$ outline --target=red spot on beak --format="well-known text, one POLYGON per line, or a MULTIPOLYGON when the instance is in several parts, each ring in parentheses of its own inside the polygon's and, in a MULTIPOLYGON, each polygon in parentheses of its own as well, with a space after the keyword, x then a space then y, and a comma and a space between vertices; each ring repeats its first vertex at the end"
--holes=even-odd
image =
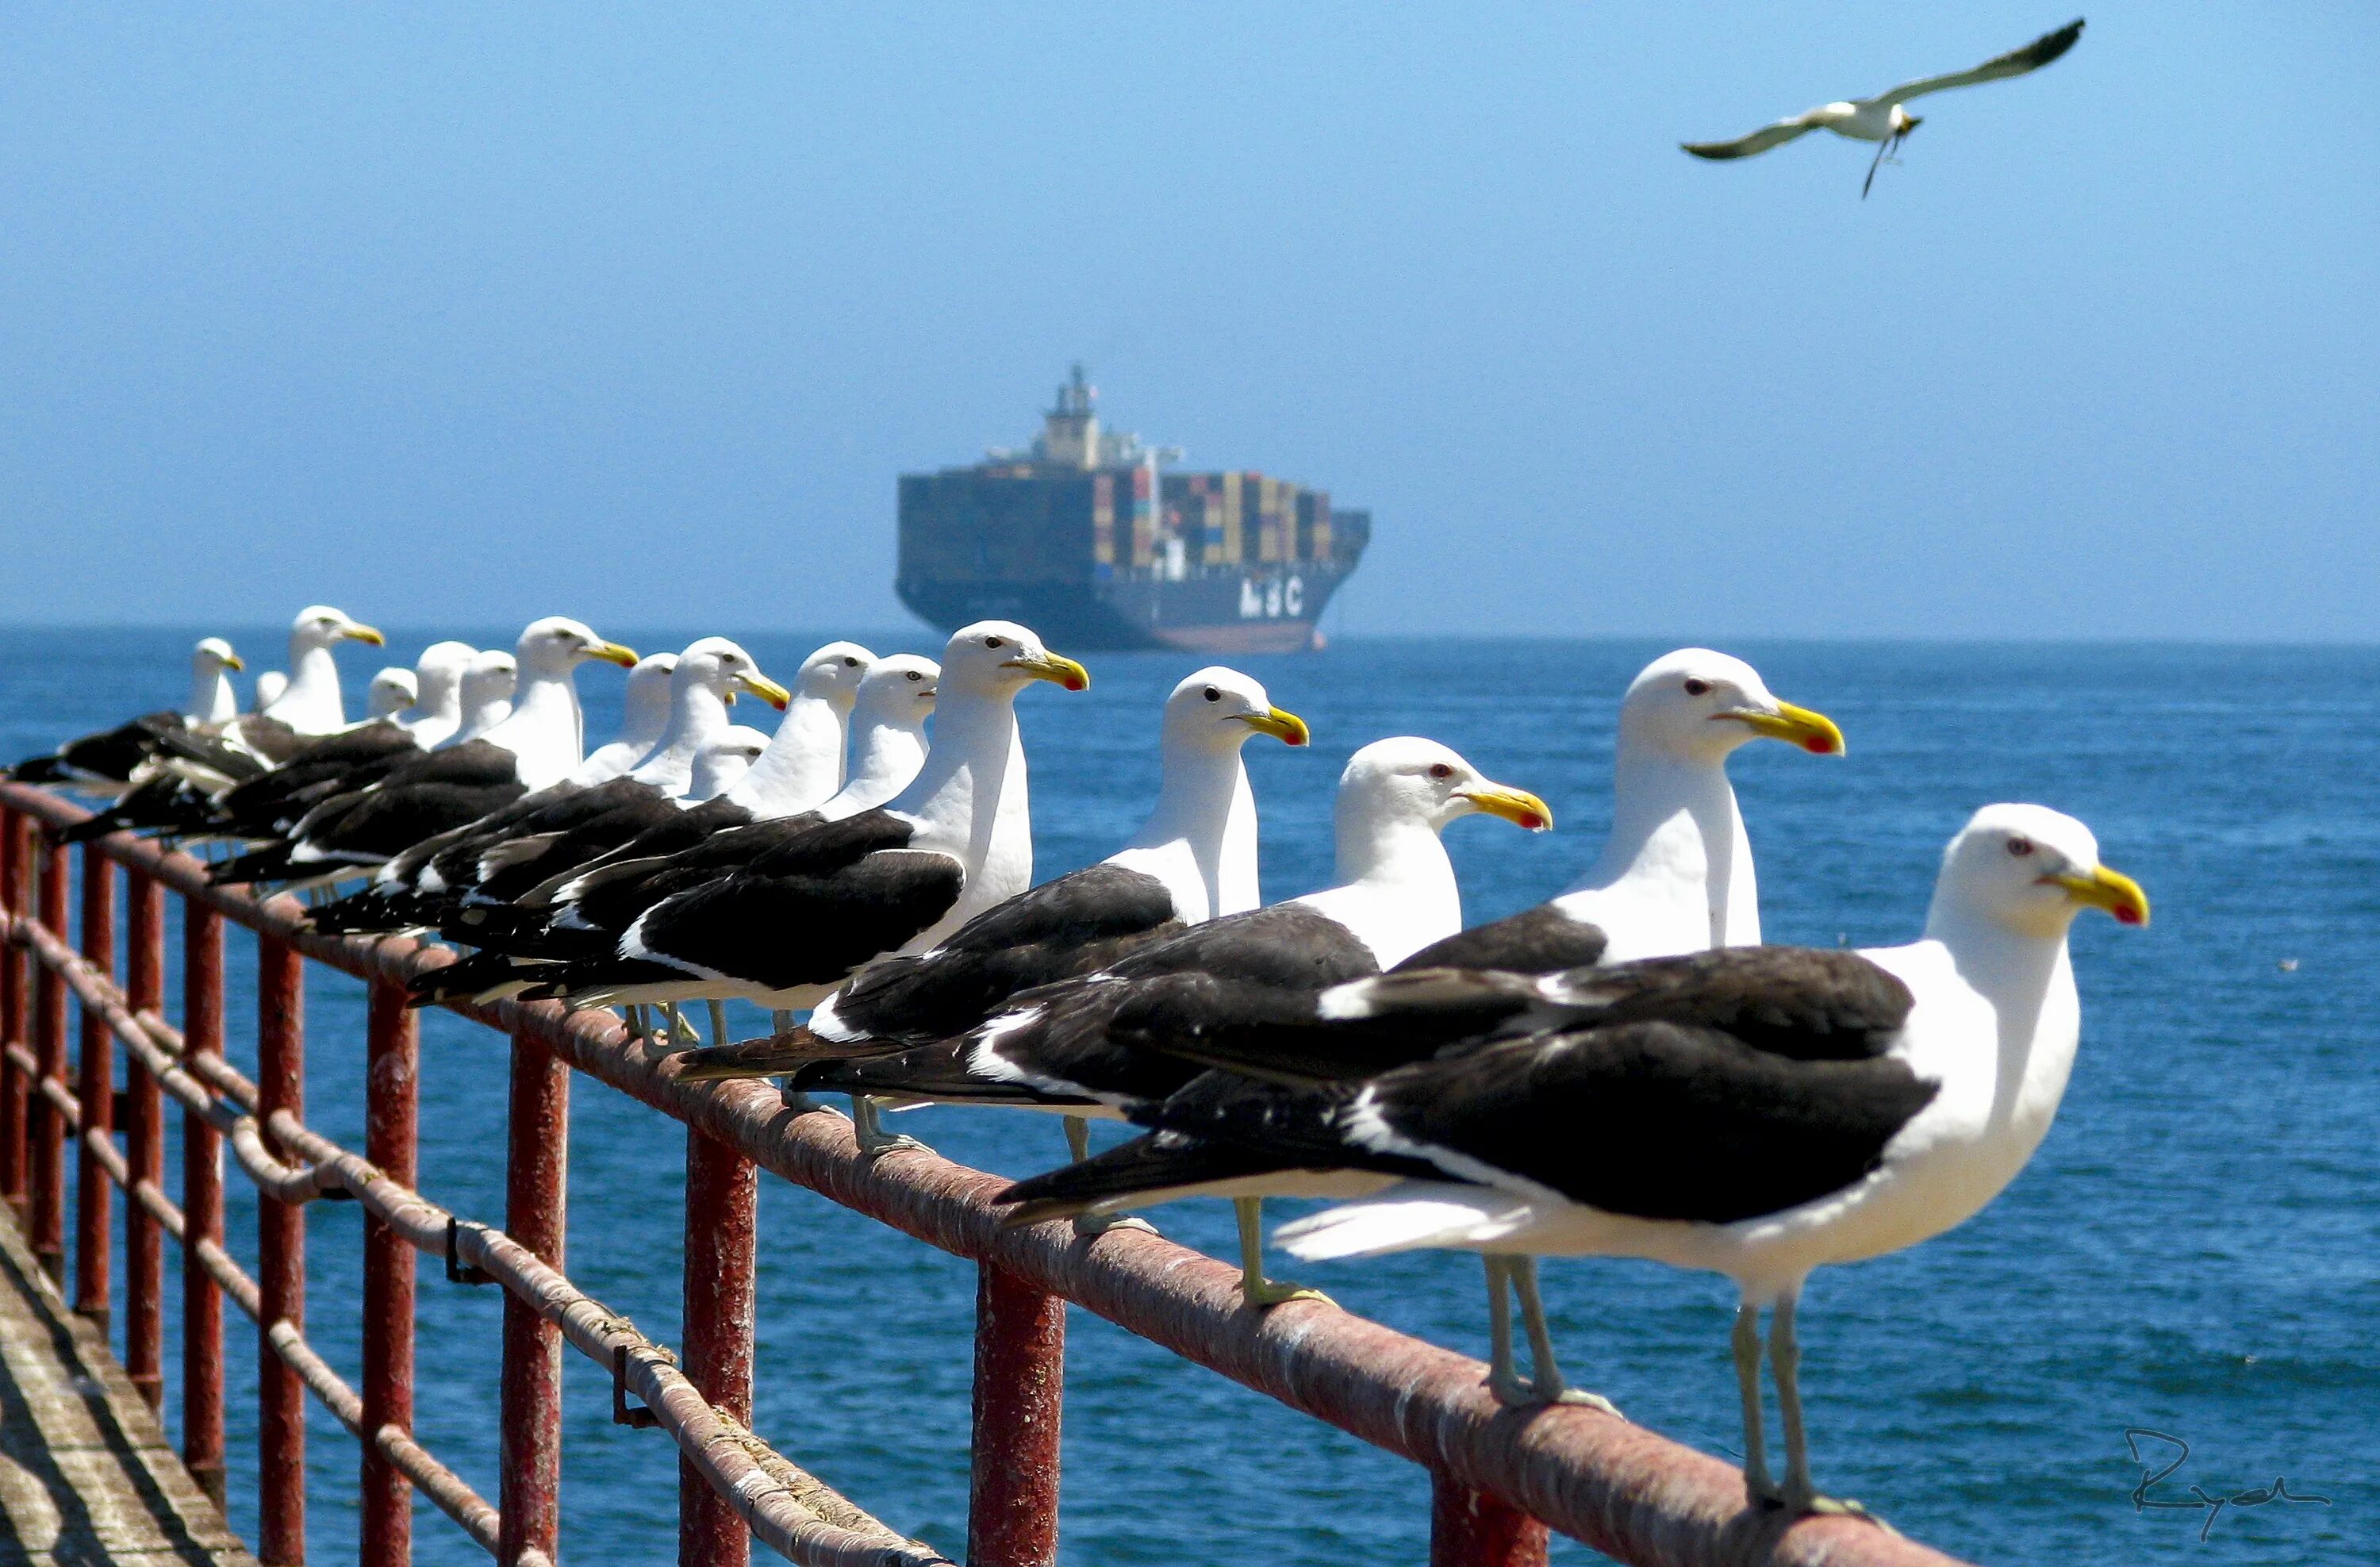
POLYGON ((1833 754, 1837 747, 1831 740, 1822 735, 1813 735, 1802 741, 1803 747, 1810 754, 1820 755, 1833 754))
POLYGON ((2130 926, 2138 926, 2143 923, 2143 917, 2137 910, 2129 906, 2119 906, 2114 911, 2114 917, 2119 923, 2130 926))
POLYGON ((1070 675, 1063 681, 1063 688, 1071 692, 1079 692, 1087 688, 1087 683, 1079 677, 1070 675))

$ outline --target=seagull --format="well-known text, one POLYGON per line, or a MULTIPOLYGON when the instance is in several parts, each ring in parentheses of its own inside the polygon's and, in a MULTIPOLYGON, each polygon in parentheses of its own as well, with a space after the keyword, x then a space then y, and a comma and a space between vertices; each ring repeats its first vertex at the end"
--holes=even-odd
MULTIPOLYGON (((1120 1014, 1142 1003, 1191 1010, 1245 990, 1310 992, 1379 971, 1461 928, 1460 893, 1440 834, 1451 822, 1474 814, 1492 814, 1533 832, 1550 830, 1552 813, 1536 795, 1491 781, 1451 748, 1418 736, 1376 741, 1355 752, 1342 774, 1334 806, 1337 884, 1283 904, 1208 921, 1156 944, 1139 947, 1096 974, 1017 995, 1010 1007, 967 1035, 871 1060, 819 1062, 793 1075, 794 1092, 816 1087, 906 1101, 1008 1104, 1087 1117, 1122 1118, 1184 1086, 1200 1069, 1176 1056, 1129 1046, 1112 1026, 1120 1014)), ((1275 1305, 1314 1294, 1265 1279, 1260 1266, 1259 1194, 1233 1194, 1242 1233, 1245 1297, 1252 1304, 1275 1305)))
POLYGON ((1859 951, 1780 947, 1730 949, 1527 981, 1571 1015, 1543 1031, 1441 1053, 1359 1082, 1286 1086, 1212 1075, 1206 1102, 1169 1101, 1168 1118, 1196 1136, 1302 1149, 1317 1163, 1399 1177, 1381 1192, 1285 1225, 1275 1239, 1293 1256, 1310 1261, 1437 1246, 1503 1254, 1633 1257, 1728 1276, 1741 1292, 1732 1342, 1744 1421, 1748 1498, 1798 1513, 1864 1512, 1815 1492, 1810 1473, 1798 1383, 1797 1299, 1814 1269, 1895 1253, 1951 1229, 1981 1210, 2022 1171, 2047 1131, 2070 1075, 2082 1026, 2067 931, 2082 909, 2099 908, 2125 926, 2146 926, 2150 904, 2138 883, 2102 864, 2096 839, 2080 820, 2037 805, 1999 804, 1978 810, 1946 848, 1922 938, 1906 945, 1859 951), (1761 1309, 1774 1313, 1767 1342, 1787 1451, 1781 1484, 1767 1470, 1759 1383, 1761 1309))
POLYGON ((228 674, 245 666, 227 640, 211 636, 197 642, 191 654, 191 686, 182 708, 144 714, 115 728, 79 736, 50 753, 23 759, 9 770, 8 776, 18 783, 68 785, 83 793, 118 797, 154 772, 153 761, 161 751, 160 737, 167 730, 222 725, 238 715, 237 698, 228 674))
MULTIPOLYGON (((1717 650, 1688 647, 1654 659, 1630 683, 1621 703, 1614 752, 1612 829, 1598 857, 1568 891, 1543 905, 1436 941, 1393 966, 1397 969, 1487 969, 1533 974, 1761 941, 1758 903, 1750 844, 1726 770, 1730 757, 1756 739, 1775 739, 1820 757, 1844 754, 1843 734, 1827 716, 1777 698, 1751 664, 1717 650)), ((1122 1044, 1172 1051, 1209 1066, 1328 1079, 1361 1077, 1427 1054, 1506 1014, 1413 1004, 1411 990, 1394 989, 1395 1006, 1364 984, 1289 993, 1252 986, 1172 995, 1158 986, 1115 1014, 1110 1034, 1122 1044)), ((1010 1189, 1008 1224, 1061 1217, 1100 1217, 1184 1196, 1354 1196, 1343 1172, 1316 1172, 1288 1155, 1267 1163, 1250 1152, 1160 1131, 1010 1189)), ((1534 1258, 1487 1258, 1491 1302, 1491 1391, 1509 1403, 1574 1402, 1609 1408, 1608 1400, 1569 1387, 1557 1366, 1537 1299, 1534 1258), (1536 1367, 1533 1383, 1521 1383, 1503 1331, 1507 1287, 1520 1302, 1536 1367)))
POLYGON ((1902 107, 1908 102, 1925 94, 2026 74, 2057 60, 2075 44, 2085 24, 2080 18, 2063 27, 1969 70, 1911 80, 1867 99, 1829 103, 1780 120, 1732 141, 1681 144, 1684 152, 1718 162, 1753 156, 1814 130, 1826 129, 1844 138, 1880 144, 1862 188, 1864 200, 1877 167, 1922 121, 1902 107))
POLYGON ((392 720, 415 706, 420 696, 418 679, 413 670, 400 666, 387 666, 377 672, 369 686, 367 695, 367 722, 392 720))

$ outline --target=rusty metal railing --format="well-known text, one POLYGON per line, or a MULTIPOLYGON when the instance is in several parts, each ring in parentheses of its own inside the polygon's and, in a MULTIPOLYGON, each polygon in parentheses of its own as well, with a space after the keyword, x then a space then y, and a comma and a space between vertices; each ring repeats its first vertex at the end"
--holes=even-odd
POLYGON ((1431 1474, 1433 1567, 1524 1567, 1545 1561, 1548 1526, 1630 1563, 1939 1567, 1950 1560, 1858 1520, 1787 1518, 1745 1507, 1740 1472, 1641 1427, 1586 1409, 1507 1410, 1486 1394, 1478 1364, 1315 1301, 1258 1312, 1242 1306, 1235 1269, 1143 1231, 1119 1230, 1086 1243, 1062 1222, 1003 1232, 990 1198, 1004 1182, 920 1150, 864 1159, 842 1116, 795 1112, 757 1083, 683 1084, 605 1013, 570 1013, 552 1003, 453 1006, 512 1037, 505 1217, 501 1230, 451 1213, 415 1190, 417 1039, 404 981, 453 955, 398 937, 368 941, 311 932, 297 902, 210 886, 200 861, 121 834, 83 846, 79 943, 68 944, 69 853, 47 835, 86 813, 39 790, 0 782, 0 1184, 54 1279, 65 1257, 67 1147, 76 1149, 74 1307, 107 1326, 115 1191, 126 1193, 124 1363, 152 1405, 163 1402, 164 1239, 182 1246, 184 1461, 221 1502, 225 1449, 224 1297, 260 1327, 260 1557, 277 1567, 305 1561, 305 1397, 317 1398, 361 1444, 360 1562, 393 1567, 410 1559, 410 1491, 418 1489, 502 1563, 551 1564, 557 1553, 561 1351, 573 1347, 613 1372, 615 1418, 664 1430, 678 1450, 681 1562, 741 1567, 754 1537, 793 1561, 822 1567, 928 1567, 945 1559, 888 1527, 751 1434, 757 1174, 766 1170, 978 1266, 968 1561, 975 1567, 1036 1567, 1056 1561, 1066 1302, 1426 1468, 1431 1474), (674 1354, 577 1289, 563 1270, 565 1134, 571 1073, 585 1073, 687 1126, 683 1343, 674 1354), (491 1504, 413 1439, 414 1251, 443 1257, 450 1279, 503 1288, 500 1493, 491 1504), (304 963, 310 958, 368 982, 366 1148, 358 1156, 305 1126, 304 963), (306 1209, 320 1198, 353 1198, 364 1227, 362 1387, 349 1387, 305 1339, 306 1209), (225 921, 258 935, 258 1075, 251 1083, 223 1057, 225 921), (223 1249, 222 1146, 260 1197, 255 1275, 223 1249), (164 893, 185 901, 182 1024, 164 1020, 164 893), (184 1114, 184 1168, 179 1205, 163 1189, 165 1100, 184 1114), (126 976, 114 976, 117 868, 125 872, 126 976), (70 998, 83 1014, 72 1076, 66 1045, 70 998), (114 1055, 121 1044, 127 1073, 119 1119, 114 1055))

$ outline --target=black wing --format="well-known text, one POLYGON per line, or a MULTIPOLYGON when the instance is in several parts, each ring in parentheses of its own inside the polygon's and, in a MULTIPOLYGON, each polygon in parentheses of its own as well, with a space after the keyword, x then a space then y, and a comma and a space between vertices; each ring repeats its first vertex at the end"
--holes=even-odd
POLYGON ((1802 1061, 1759 1050, 1718 1030, 1654 1021, 1539 1035, 1399 1068, 1369 1081, 1274 1087, 1215 1072, 1136 1117, 1164 1129, 1263 1151, 1281 1168, 1356 1168, 1410 1176, 1418 1159, 1440 1178, 1548 1188, 1585 1206, 1640 1218, 1727 1223, 1779 1211, 1850 1186, 1879 1165, 1885 1147, 1937 1091, 1897 1058, 1802 1061))
POLYGON ((1143 944, 1184 931, 1170 891, 1157 878, 1105 863, 1070 873, 1012 898, 971 920, 929 954, 886 959, 858 975, 835 1001, 834 1014, 844 1026, 879 1039, 904 1038, 921 1042, 964 1033, 983 1022, 994 1008, 1020 991, 1097 972, 1143 944))
POLYGON ((862 964, 910 942, 949 911, 964 889, 964 868, 950 855, 905 851, 910 824, 880 812, 880 821, 827 823, 733 875, 666 899, 646 913, 639 929, 646 950, 656 957, 771 990, 840 982, 862 964))
POLYGON ((1598 926, 1572 917, 1548 902, 1502 919, 1465 929, 1420 950, 1395 966, 1392 971, 1440 967, 1502 970, 1526 974, 1543 974, 1592 966, 1601 961, 1608 945, 1608 936, 1598 926))
POLYGON ((1125 1107, 1165 1098, 1199 1073, 1200 1065, 1181 1056, 1146 1048, 1116 1026, 1119 1017, 1207 1005, 1237 1006, 1246 998, 1304 995, 1360 974, 1377 972, 1371 951, 1342 926, 1303 905, 1282 905, 1208 921, 1170 939, 1136 950, 1099 975, 1020 992, 996 1024, 960 1040, 865 1062, 822 1064, 796 1081, 864 1091, 907 1092, 942 1097, 1016 1097, 1019 1078, 1030 1093, 1058 1099, 1079 1096, 1125 1107), (962 1096, 948 1076, 943 1058, 976 1071, 979 1092, 962 1096))

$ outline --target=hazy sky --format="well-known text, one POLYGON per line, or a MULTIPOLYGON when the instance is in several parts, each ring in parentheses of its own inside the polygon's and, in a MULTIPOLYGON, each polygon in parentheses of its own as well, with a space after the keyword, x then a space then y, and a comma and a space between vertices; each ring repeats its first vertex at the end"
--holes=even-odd
POLYGON ((1026 440, 1070 358, 1088 360, 1109 419, 1211 466, 1262 468, 1376 511, 1376 546, 1348 594, 1345 627, 1652 634, 2371 638, 2380 552, 2380 14, 2368 6, 2095 6, 2078 48, 2036 76, 1929 99, 1904 157, 1858 200, 1868 149, 1819 136, 1737 164, 1704 165, 1675 146, 1984 58, 2067 20, 2066 0, 1966 5, 760 8, 6 6, 0 49, 0 618, 258 622, 319 598, 395 626, 540 614, 738 628, 891 624, 894 476, 1026 440))

